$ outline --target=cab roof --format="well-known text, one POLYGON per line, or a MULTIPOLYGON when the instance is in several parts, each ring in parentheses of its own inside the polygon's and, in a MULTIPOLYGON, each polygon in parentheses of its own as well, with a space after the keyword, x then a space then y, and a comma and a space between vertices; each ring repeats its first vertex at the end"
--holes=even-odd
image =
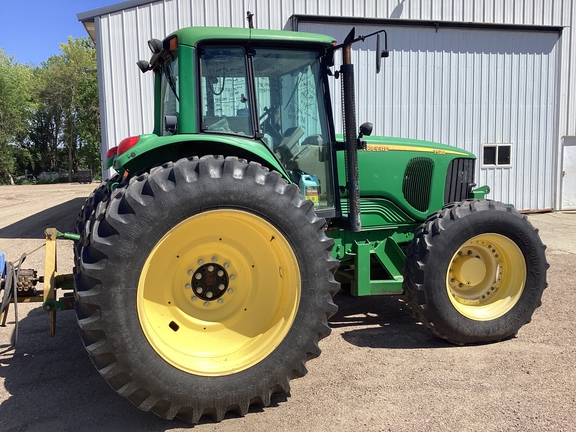
POLYGON ((232 41, 245 42, 252 41, 256 43, 261 42, 284 43, 292 45, 296 45, 309 44, 328 48, 333 45, 334 38, 329 36, 311 33, 279 30, 272 30, 241 28, 218 27, 188 27, 173 32, 168 38, 177 35, 179 44, 194 46, 201 42, 213 42, 232 41))

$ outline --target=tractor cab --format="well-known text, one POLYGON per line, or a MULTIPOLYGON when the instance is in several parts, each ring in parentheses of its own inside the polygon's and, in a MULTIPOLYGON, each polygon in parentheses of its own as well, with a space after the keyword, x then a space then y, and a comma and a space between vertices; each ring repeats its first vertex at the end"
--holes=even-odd
POLYGON ((151 136, 140 136, 138 145, 133 157, 123 156, 123 151, 116 151, 114 166, 117 171, 125 169, 134 171, 141 167, 136 162, 142 152, 166 159, 215 154, 244 156, 283 174, 286 180, 299 186, 302 196, 313 201, 315 210, 319 216, 331 218, 340 214, 334 149, 335 138, 327 80, 327 62, 331 62, 331 50, 336 43, 329 37, 304 33, 289 33, 291 38, 286 38, 287 32, 251 29, 188 28, 178 30, 163 41, 152 39, 148 43, 153 55, 150 61, 139 60, 138 65, 143 72, 153 70, 155 74, 155 129, 151 136), (162 155, 153 150, 162 148, 162 155))

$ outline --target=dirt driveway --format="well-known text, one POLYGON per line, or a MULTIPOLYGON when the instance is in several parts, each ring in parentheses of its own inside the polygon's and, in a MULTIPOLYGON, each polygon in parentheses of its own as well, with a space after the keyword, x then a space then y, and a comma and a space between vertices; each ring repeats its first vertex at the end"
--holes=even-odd
MULTIPOLYGON (((576 262, 576 213, 554 213, 529 216, 548 246, 549 286, 531 324, 524 327, 516 338, 500 343, 480 346, 456 347, 440 341, 413 319, 399 297, 371 298, 354 298, 340 292, 335 299, 341 310, 331 319, 332 335, 321 342, 322 356, 308 363, 308 376, 292 381, 292 396, 275 399, 275 406, 253 410, 243 418, 230 416, 219 424, 205 422, 192 428, 198 431, 382 431, 576 431, 576 357, 574 319, 576 284, 573 273, 576 262)), ((13 309, 6 327, 0 327, 0 431, 184 431, 193 427, 177 421, 165 421, 137 409, 108 386, 92 365, 80 341, 73 312, 59 312, 56 337, 50 340, 47 314, 36 304, 19 306, 19 338, 16 350, 9 349, 9 339, 14 326, 13 309)), ((74 185, 0 187, 0 249, 11 261, 42 244, 44 227, 54 226, 63 231, 72 231, 76 215, 85 198, 96 185, 74 185)), ((59 243, 59 272, 71 272, 72 250, 69 240, 59 243)), ((42 250, 29 257, 24 267, 43 271, 43 254, 42 250)))

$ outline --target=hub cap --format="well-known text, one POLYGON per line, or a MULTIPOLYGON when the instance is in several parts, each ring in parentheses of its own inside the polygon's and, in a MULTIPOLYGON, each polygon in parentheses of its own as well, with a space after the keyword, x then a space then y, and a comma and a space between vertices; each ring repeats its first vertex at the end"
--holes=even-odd
POLYGON ((463 315, 471 319, 479 321, 486 321, 495 319, 510 311, 517 302, 523 292, 526 280, 526 265, 521 251, 515 243, 507 237, 497 234, 482 234, 471 239, 460 247, 451 260, 446 280, 446 285, 450 299, 455 308, 463 315))

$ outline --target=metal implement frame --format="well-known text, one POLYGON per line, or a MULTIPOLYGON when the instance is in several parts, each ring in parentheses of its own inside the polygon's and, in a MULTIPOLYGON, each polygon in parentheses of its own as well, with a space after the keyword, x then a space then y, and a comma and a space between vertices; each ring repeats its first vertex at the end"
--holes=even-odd
MULTIPOLYGON (((50 334, 53 338, 55 334, 56 316, 56 311, 61 310, 73 309, 74 298, 71 293, 65 293, 63 297, 57 298, 57 289, 70 290, 74 288, 72 274, 59 274, 57 270, 57 239, 66 239, 76 241, 80 239, 80 235, 68 233, 62 233, 54 228, 46 228, 45 233, 46 243, 23 257, 30 255, 45 246, 44 277, 39 279, 44 285, 43 290, 38 290, 38 294, 34 296, 21 296, 16 298, 16 303, 21 303, 42 302, 42 308, 49 313, 50 319, 50 334)), ((0 322, 5 325, 9 307, 7 307, 0 316, 0 322)))
POLYGON ((406 225, 363 231, 359 233, 354 233, 344 230, 330 231, 326 234, 334 239, 333 257, 340 260, 341 264, 336 274, 341 283, 350 283, 350 293, 355 296, 384 295, 397 295, 403 293, 403 267, 405 259, 405 253, 401 246, 406 245, 413 239, 414 226, 406 225))

